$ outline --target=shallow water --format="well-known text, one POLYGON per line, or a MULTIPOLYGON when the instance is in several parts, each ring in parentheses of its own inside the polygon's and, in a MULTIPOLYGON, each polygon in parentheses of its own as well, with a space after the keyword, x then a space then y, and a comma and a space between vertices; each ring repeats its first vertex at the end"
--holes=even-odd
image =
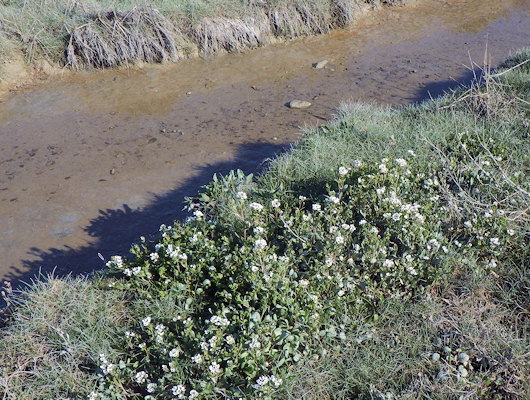
POLYGON ((418 0, 413 6, 379 10, 365 15, 350 29, 237 54, 185 61, 179 64, 128 70, 67 74, 49 79, 27 90, 18 92, 0 102, 0 279, 27 279, 37 272, 80 273, 103 267, 102 258, 126 252, 130 244, 142 235, 155 234, 159 225, 182 217, 183 197, 194 193, 215 174, 237 168, 250 172, 258 170, 275 154, 286 149, 301 136, 299 126, 320 124, 331 117, 342 101, 359 100, 391 105, 408 104, 438 95, 448 88, 471 79, 470 60, 482 65, 487 51, 487 61, 494 65, 514 50, 530 44, 530 0, 418 0), (307 110, 290 110, 284 104, 293 99, 309 100, 314 104, 307 110), (311 64, 323 59, 330 60, 325 69, 316 70, 311 64))

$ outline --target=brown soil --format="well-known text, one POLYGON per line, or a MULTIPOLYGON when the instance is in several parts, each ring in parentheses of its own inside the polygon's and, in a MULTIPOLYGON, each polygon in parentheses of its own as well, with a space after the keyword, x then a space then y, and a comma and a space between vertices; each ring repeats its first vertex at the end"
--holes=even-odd
POLYGON ((182 217, 183 197, 194 193, 215 174, 239 168, 251 173, 263 166, 266 159, 286 149, 300 137, 300 126, 318 124, 331 117, 341 101, 359 100, 391 105, 406 104, 423 100, 471 78, 472 74, 463 64, 483 63, 487 43, 489 61, 496 64, 514 50, 528 45, 530 1, 526 0, 422 0, 412 6, 374 11, 349 29, 322 36, 214 58, 188 60, 175 65, 145 67, 133 70, 70 73, 48 79, 4 97, 0 113, 0 279, 27 279, 40 269, 47 272, 57 267, 58 273, 90 271, 104 266, 97 253, 107 259, 114 254, 125 253, 130 244, 142 235, 155 234, 159 225, 182 217), (306 110, 291 110, 284 105, 292 99, 307 100, 314 104, 306 110), (331 61, 322 69, 313 69, 311 64, 324 59, 331 61))

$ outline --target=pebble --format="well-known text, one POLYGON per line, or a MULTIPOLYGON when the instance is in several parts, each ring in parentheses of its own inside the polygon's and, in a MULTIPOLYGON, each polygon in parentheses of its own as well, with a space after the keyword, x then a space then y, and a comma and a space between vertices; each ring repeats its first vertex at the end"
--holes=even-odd
POLYGON ((307 108, 311 106, 311 103, 307 101, 297 100, 293 100, 288 103, 288 107, 292 109, 303 109, 307 108))
POLYGON ((318 62, 312 65, 316 69, 322 69, 327 65, 329 61, 327 60, 322 60, 318 62))

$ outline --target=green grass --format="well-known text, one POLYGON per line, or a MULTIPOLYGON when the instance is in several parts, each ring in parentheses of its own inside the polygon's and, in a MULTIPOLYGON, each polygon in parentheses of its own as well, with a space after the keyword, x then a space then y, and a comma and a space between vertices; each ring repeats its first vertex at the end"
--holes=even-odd
POLYGON ((94 390, 93 399, 165 399, 183 382, 187 394, 199 387, 204 399, 233 397, 275 399, 525 399, 530 397, 530 255, 529 248, 530 138, 528 134, 530 51, 521 51, 496 71, 486 71, 483 80, 436 100, 395 110, 360 104, 343 105, 336 121, 307 135, 290 152, 277 158, 263 175, 256 178, 237 172, 211 182, 198 197, 199 207, 196 220, 162 229, 163 236, 158 243, 144 243, 134 248, 131 259, 123 263, 116 258, 109 264, 111 272, 88 279, 53 279, 33 284, 25 293, 8 295, 13 303, 0 343, 0 384, 7 399, 87 398, 94 390), (417 203, 426 220, 418 224, 385 216, 389 202, 381 197, 393 189, 404 203, 417 203), (284 379, 281 386, 255 387, 258 377, 273 375, 284 379), (222 342, 230 333, 236 346, 203 347, 213 338, 222 342), (229 325, 209 323, 212 316, 227 315, 229 325), (208 360, 203 366, 189 360, 198 353, 208 360), (213 361, 220 363, 221 373, 212 376, 213 361), (152 397, 147 392, 147 382, 156 383, 152 397), (109 362, 116 364, 112 373, 104 374, 109 362), (178 356, 168 356, 169 350, 179 347, 178 356), (343 222, 357 226, 353 231, 343 228, 343 222), (147 370, 148 382, 137 374, 147 370), (136 333, 133 338, 126 338, 125 331, 136 333))

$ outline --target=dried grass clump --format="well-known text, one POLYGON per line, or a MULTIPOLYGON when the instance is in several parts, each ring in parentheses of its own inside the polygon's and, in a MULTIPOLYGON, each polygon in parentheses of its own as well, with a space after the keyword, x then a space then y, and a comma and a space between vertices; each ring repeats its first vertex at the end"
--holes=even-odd
POLYGON ((299 1, 294 6, 290 6, 283 3, 269 9, 269 17, 274 35, 286 39, 291 39, 302 36, 308 36, 314 34, 322 34, 330 31, 332 27, 332 17, 329 10, 324 10, 311 3, 299 1))
POLYGON ((162 62, 168 60, 177 61, 185 56, 186 43, 183 35, 178 28, 174 25, 158 11, 150 7, 136 7, 125 13, 113 11, 97 15, 94 20, 73 30, 66 51, 66 64, 74 69, 87 68, 103 68, 114 67, 138 61, 153 62, 162 62))
POLYGON ((223 50, 228 51, 237 51, 246 48, 251 48, 270 43, 272 40, 272 35, 269 22, 267 17, 263 12, 259 11, 253 16, 247 16, 240 18, 229 18, 223 17, 203 18, 197 25, 192 27, 190 35, 192 40, 197 44, 201 52, 207 54, 213 54, 223 50))
POLYGON ((347 0, 332 0, 332 15, 335 28, 336 27, 343 28, 353 23, 357 13, 358 12, 363 9, 363 5, 357 1, 347 0))

